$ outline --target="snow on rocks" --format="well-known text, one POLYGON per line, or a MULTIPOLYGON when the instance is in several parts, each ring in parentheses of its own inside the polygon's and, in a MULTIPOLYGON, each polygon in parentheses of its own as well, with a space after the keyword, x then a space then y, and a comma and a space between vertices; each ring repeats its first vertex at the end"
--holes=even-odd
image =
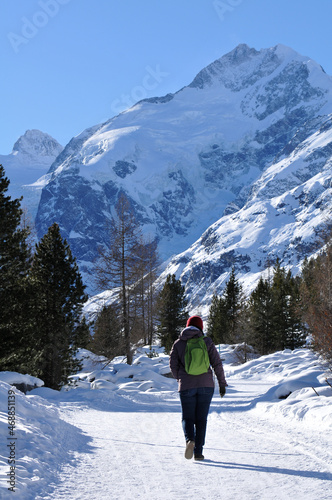
MULTIPOLYGON (((132 365, 125 364, 125 358, 121 357, 115 358, 111 364, 107 364, 103 358, 95 359, 95 369, 89 372, 83 371, 69 378, 74 387, 97 389, 122 390, 137 390, 141 391, 170 389, 174 389, 174 380, 168 378, 163 375, 170 373, 168 357, 161 352, 157 353, 159 347, 149 350, 146 348, 139 349, 132 365)), ((72 387, 70 385, 64 389, 68 390, 72 387)))
POLYGON ((16 387, 20 390, 26 393, 26 392, 35 388, 43 386, 44 382, 40 379, 32 376, 28 374, 24 374, 13 372, 4 371, 0 373, 0 381, 5 382, 12 385, 16 387))

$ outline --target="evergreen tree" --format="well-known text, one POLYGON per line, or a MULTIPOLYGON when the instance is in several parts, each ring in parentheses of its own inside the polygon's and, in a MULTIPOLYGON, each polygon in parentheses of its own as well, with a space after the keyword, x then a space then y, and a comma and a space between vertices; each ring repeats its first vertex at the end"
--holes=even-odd
POLYGON ((94 325, 94 333, 93 338, 88 348, 94 353, 98 355, 102 355, 111 360, 115 357, 121 355, 125 355, 125 347, 121 329, 121 323, 119 319, 119 313, 115 305, 113 304, 104 307, 98 315, 94 325))
POLYGON ((79 368, 79 364, 75 357, 78 347, 85 347, 89 338, 88 327, 81 314, 83 304, 87 298, 84 292, 85 288, 75 260, 67 243, 61 236, 59 227, 55 222, 36 247, 30 274, 30 280, 34 294, 33 314, 34 322, 34 334, 35 346, 38 356, 36 360, 34 374, 40 377, 48 388, 59 389, 67 380, 69 375, 73 373, 79 368))
POLYGON ((214 294, 211 301, 211 305, 209 310, 209 314, 207 322, 207 333, 209 337, 211 337, 215 344, 220 344, 227 343, 229 339, 229 320, 226 308, 226 301, 224 296, 219 297, 217 294, 214 294))
POLYGON ((273 352, 274 350, 272 331, 272 294, 270 282, 261 277, 256 288, 252 293, 249 300, 249 342, 262 356, 273 352))
POLYGON ((24 366, 31 347, 28 333, 29 329, 28 310, 29 291, 27 279, 31 256, 27 243, 27 238, 29 234, 29 228, 20 228, 22 212, 20 205, 22 198, 13 200, 7 194, 10 182, 6 176, 4 168, 0 164, 0 336, 1 340, 0 347, 0 370, 20 371, 24 366))
POLYGON ((225 343, 231 343, 240 342, 243 340, 241 324, 242 326, 241 316, 244 305, 244 299, 241 285, 240 285, 236 276, 234 267, 233 266, 230 277, 226 285, 220 304, 222 328, 224 328, 223 338, 225 343))
POLYGON ((241 286, 237 280, 234 267, 233 266, 230 277, 226 284, 225 288, 221 297, 219 297, 215 294, 213 295, 207 323, 207 333, 212 338, 215 343, 229 343, 242 342, 246 340, 247 331, 245 313, 245 302, 241 286))
POLYGON ((286 348, 293 350, 297 348, 301 348, 305 345, 308 332, 307 327, 302 318, 302 301, 300 289, 301 280, 297 278, 289 276, 290 294, 288 305, 288 325, 286 337, 286 348))
POLYGON ((272 301, 273 305, 272 318, 272 330, 274 350, 276 351, 285 349, 288 324, 288 305, 290 289, 289 288, 285 269, 281 267, 279 259, 278 259, 275 265, 274 270, 271 289, 272 293, 272 301))
POLYGON ((180 279, 177 280, 174 274, 173 275, 169 274, 166 279, 164 286, 159 295, 158 302, 158 316, 160 328, 159 333, 161 344, 167 353, 169 353, 174 342, 179 336, 181 330, 185 327, 188 316, 187 305, 187 301, 185 297, 185 288, 181 283, 180 279))
POLYGON ((220 297, 215 293, 214 293, 211 300, 211 304, 209 310, 209 315, 207 321, 207 335, 212 339, 215 344, 223 343, 223 330, 221 322, 220 307, 220 297))
POLYGON ((300 299, 299 289, 296 281, 292 276, 290 271, 286 272, 281 266, 278 259, 274 269, 272 284, 272 302, 273 306, 272 311, 272 331, 274 350, 292 349, 303 346, 305 342, 305 328, 302 322, 299 305, 300 299))
POLYGON ((265 280, 261 278, 256 288, 249 299, 250 329, 250 343, 262 354, 267 354, 278 350, 289 349, 295 349, 304 345, 306 336, 306 329, 301 319, 301 300, 298 280, 293 277, 290 271, 287 272, 280 264, 278 259, 273 269, 273 275, 271 280, 265 280))

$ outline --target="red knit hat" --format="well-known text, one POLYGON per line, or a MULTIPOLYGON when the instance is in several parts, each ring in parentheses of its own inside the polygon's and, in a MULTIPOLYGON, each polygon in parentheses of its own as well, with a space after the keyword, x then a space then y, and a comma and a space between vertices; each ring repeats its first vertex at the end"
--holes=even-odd
POLYGON ((186 327, 187 326, 194 326, 198 328, 202 331, 203 331, 203 323, 202 319, 198 316, 191 316, 187 321, 186 327))

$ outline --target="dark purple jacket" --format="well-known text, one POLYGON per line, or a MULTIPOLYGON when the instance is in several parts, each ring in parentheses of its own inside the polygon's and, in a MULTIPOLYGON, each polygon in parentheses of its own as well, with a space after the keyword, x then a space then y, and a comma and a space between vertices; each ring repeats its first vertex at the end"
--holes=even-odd
MULTIPOLYGON (((190 375, 185 370, 185 357, 186 341, 191 338, 204 336, 203 332, 200 329, 193 326, 189 326, 182 331, 178 340, 175 341, 172 347, 170 355, 170 368, 173 375, 178 381, 178 391, 201 387, 214 387, 214 382, 211 367, 209 368, 208 372, 200 375, 190 375)), ((212 340, 208 337, 204 337, 205 344, 206 343, 211 365, 215 373, 218 380, 219 386, 227 386, 222 363, 218 352, 212 340)))

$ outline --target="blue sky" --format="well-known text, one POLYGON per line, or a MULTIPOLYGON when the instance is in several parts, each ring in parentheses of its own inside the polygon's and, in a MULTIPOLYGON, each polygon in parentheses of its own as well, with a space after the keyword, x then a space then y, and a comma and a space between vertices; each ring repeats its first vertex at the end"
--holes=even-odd
POLYGON ((105 121, 142 98, 161 95, 178 90, 191 82, 197 73, 208 64, 230 51, 240 43, 246 43, 257 50, 281 43, 317 61, 332 76, 331 39, 332 0, 9 0, 0 4, 1 116, 0 154, 9 154, 16 139, 27 130, 35 128, 50 134, 63 145, 86 128, 105 121))

